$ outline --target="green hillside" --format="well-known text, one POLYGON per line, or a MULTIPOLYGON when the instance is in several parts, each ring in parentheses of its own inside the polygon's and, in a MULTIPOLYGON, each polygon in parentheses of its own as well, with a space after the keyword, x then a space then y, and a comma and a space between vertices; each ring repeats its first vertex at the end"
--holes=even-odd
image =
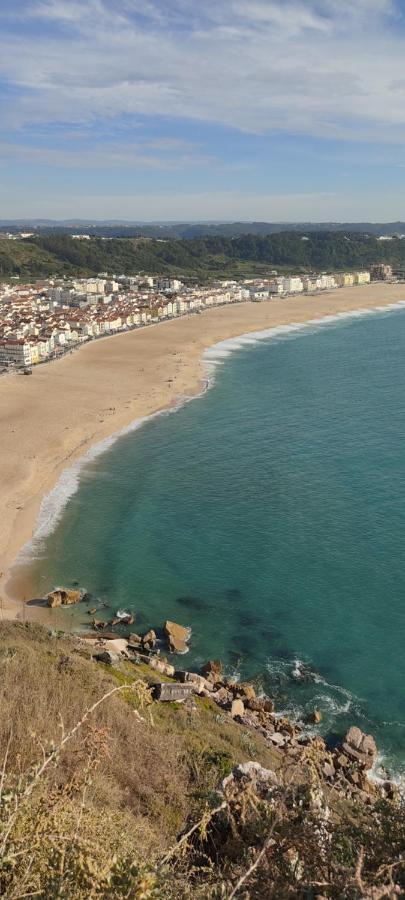
POLYGON ((152 238, 96 238, 80 241, 63 234, 45 235, 22 241, 0 240, 0 275, 41 276, 72 274, 94 274, 103 271, 113 274, 133 274, 139 272, 154 274, 163 273, 203 279, 228 275, 265 274, 272 269, 306 271, 337 270, 367 267, 376 262, 390 262, 397 268, 405 267, 405 241, 398 238, 382 242, 373 237, 355 233, 322 232, 303 234, 295 232, 283 232, 264 236, 247 234, 238 237, 204 236, 190 240, 178 239, 160 240, 152 238))

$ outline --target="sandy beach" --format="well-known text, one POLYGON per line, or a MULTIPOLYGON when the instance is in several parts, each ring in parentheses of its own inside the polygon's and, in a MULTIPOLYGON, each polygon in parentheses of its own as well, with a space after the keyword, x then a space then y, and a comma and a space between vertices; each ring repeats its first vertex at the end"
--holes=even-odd
MULTIPOLYGON (((204 374, 201 354, 213 343, 245 333, 358 309, 387 305, 405 299, 405 285, 378 284, 342 289, 327 294, 253 303, 249 302, 205 311, 201 315, 185 317, 87 344, 78 351, 57 361, 38 367, 29 378, 16 374, 0 377, 0 495, 2 514, 0 525, 0 566, 3 615, 10 618, 23 615, 21 588, 10 572, 19 551, 33 534, 42 499, 56 484, 62 471, 95 444, 140 418, 168 407, 183 397, 200 391, 204 374)), ((42 611, 30 608, 30 618, 42 611)))

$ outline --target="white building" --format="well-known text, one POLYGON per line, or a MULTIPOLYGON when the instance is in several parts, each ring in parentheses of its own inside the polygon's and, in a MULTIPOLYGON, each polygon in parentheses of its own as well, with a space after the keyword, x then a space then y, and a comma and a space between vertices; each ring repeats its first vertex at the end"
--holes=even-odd
POLYGON ((12 365, 19 367, 31 366, 32 362, 31 344, 23 340, 12 339, 8 339, 0 342, 0 368, 12 365))
POLYGON ((304 288, 303 287, 303 282, 301 277, 295 276, 291 276, 283 279, 283 285, 285 293, 291 293, 302 292, 304 288))

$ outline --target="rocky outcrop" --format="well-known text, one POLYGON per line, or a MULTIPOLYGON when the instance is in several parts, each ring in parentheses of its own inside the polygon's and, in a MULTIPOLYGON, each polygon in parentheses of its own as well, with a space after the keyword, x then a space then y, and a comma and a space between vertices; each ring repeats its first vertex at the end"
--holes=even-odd
POLYGON ((188 643, 190 636, 190 629, 168 620, 164 624, 164 631, 168 641, 170 652, 181 654, 188 652, 188 643))
POLYGON ((49 607, 52 608, 63 606, 73 605, 79 602, 82 598, 82 592, 79 590, 75 590, 60 588, 48 593, 45 598, 49 607))
POLYGON ((342 753, 340 755, 348 758, 348 761, 353 761, 359 763, 363 768, 367 770, 371 769, 377 758, 377 747, 373 737, 364 733, 356 726, 352 726, 348 731, 341 746, 342 753))
POLYGON ((209 660, 203 666, 201 670, 203 675, 210 681, 214 684, 222 679, 223 668, 221 662, 218 660, 209 660))

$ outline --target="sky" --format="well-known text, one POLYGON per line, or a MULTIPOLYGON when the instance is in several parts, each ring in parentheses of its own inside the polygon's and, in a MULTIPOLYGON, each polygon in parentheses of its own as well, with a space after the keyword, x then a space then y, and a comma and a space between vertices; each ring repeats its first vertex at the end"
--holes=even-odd
POLYGON ((17 0, 0 0, 0 218, 63 218, 148 220, 375 221, 405 219, 405 0, 17 0))

